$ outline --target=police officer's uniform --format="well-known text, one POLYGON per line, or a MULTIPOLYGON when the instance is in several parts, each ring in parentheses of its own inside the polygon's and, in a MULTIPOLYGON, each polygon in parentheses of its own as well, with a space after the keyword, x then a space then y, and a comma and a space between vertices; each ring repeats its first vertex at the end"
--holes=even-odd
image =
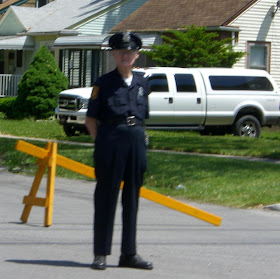
MULTIPOLYGON (((95 171, 97 182, 94 198, 95 210, 94 233, 94 255, 111 255, 111 248, 115 213, 120 185, 122 180, 124 180, 124 185, 122 193, 123 216, 123 221, 122 244, 121 249, 122 255, 136 255, 136 227, 139 193, 147 163, 146 158, 146 150, 144 130, 143 127, 144 119, 148 118, 148 86, 147 82, 141 75, 133 73, 133 78, 130 87, 126 84, 116 68, 115 70, 98 78, 94 85, 91 100, 90 98, 87 116, 97 119, 99 124, 95 144, 94 160, 95 162, 95 171)), ((139 38, 130 33, 126 34, 120 33, 111 37, 110 46, 114 49, 122 48, 127 49, 139 49, 139 38)), ((148 270, 152 267, 150 263, 148 270)))

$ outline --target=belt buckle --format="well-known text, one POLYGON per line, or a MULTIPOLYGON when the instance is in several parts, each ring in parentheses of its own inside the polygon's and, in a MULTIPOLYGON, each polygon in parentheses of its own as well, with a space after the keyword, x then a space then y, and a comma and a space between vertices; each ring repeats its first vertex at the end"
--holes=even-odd
POLYGON ((136 124, 136 117, 134 116, 130 116, 126 118, 127 126, 135 126, 136 124))

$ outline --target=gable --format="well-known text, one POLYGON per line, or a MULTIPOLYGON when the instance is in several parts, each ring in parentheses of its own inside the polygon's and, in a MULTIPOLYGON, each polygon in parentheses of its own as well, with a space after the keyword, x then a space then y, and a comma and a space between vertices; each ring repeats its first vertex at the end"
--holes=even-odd
POLYGON ((14 34, 20 33, 25 31, 25 28, 15 13, 12 9, 13 8, 9 8, 9 9, 5 15, 0 22, 0 32, 1 36, 12 35, 16 35, 14 34))

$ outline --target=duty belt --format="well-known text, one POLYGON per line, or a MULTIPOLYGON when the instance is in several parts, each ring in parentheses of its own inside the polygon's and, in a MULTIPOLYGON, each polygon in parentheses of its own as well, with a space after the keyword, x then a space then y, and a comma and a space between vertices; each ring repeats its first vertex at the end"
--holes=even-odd
POLYGON ((141 126, 143 125, 143 121, 139 119, 135 116, 129 116, 125 118, 106 119, 100 121, 101 123, 101 125, 117 125, 126 124, 128 126, 141 126))

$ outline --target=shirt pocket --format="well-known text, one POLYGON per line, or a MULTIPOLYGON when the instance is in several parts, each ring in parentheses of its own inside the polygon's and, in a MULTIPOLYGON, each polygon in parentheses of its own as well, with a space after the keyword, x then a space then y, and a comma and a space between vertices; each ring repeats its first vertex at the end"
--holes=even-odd
POLYGON ((111 107, 118 107, 127 105, 127 101, 126 98, 125 98, 121 96, 113 96, 109 98, 108 101, 108 105, 111 107))

